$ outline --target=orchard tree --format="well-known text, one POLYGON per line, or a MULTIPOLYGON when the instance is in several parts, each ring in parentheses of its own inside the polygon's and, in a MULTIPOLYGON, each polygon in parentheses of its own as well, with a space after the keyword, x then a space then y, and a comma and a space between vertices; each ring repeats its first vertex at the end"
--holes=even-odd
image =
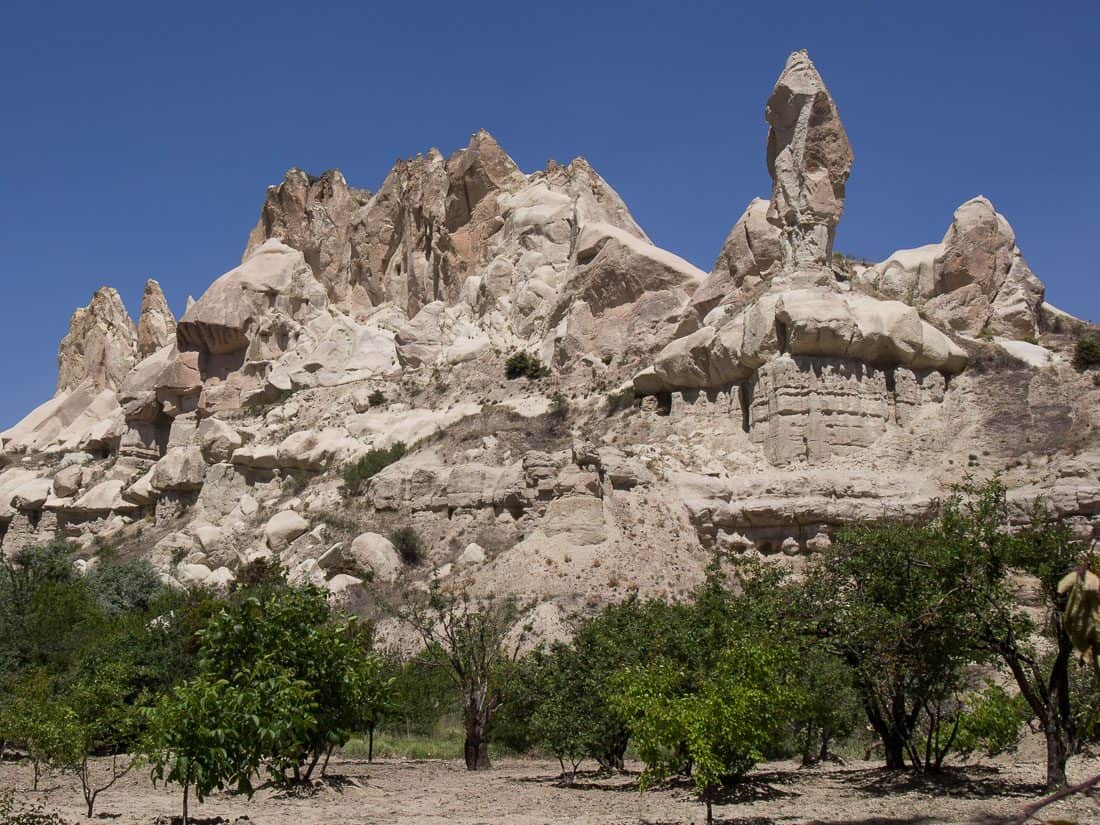
POLYGON ((314 726, 314 692, 304 683, 265 659, 254 665, 237 668, 231 681, 206 674, 177 686, 148 713, 148 730, 143 751, 150 764, 152 779, 182 786, 182 825, 188 824, 190 794, 192 787, 200 803, 214 790, 232 787, 251 796, 253 789, 252 779, 266 759, 286 759, 296 752, 305 733, 314 726))
POLYGON ((464 756, 467 769, 471 771, 489 769, 491 765, 488 749, 488 730, 493 715, 506 699, 507 670, 516 662, 530 628, 519 624, 523 611, 514 599, 474 598, 466 588, 446 589, 435 581, 426 594, 408 592, 400 616, 422 638, 426 660, 443 669, 451 678, 460 694, 465 732, 464 756))
POLYGON ((945 503, 935 525, 943 544, 951 549, 950 564, 943 577, 953 583, 954 610, 966 616, 971 635, 983 652, 996 658, 1009 671, 1044 735, 1047 755, 1046 784, 1051 790, 1066 784, 1066 762, 1079 745, 1076 716, 1072 704, 1071 671, 1074 647, 1066 620, 1068 591, 1059 592, 1059 584, 1071 571, 1086 570, 1090 561, 1086 550, 1066 526, 1054 519, 1039 500, 1026 523, 1014 532, 1009 529, 1005 486, 996 478, 981 487, 970 484, 958 488, 945 503), (1027 574, 1039 583, 1044 620, 1037 624, 1020 602, 1013 573, 1027 574))
POLYGON ((954 549, 943 541, 935 524, 858 523, 843 528, 831 548, 814 561, 806 577, 803 602, 807 623, 830 651, 846 662, 869 723, 882 740, 887 769, 903 769, 908 757, 914 768, 935 768, 942 759, 940 753, 929 759, 923 746, 928 736, 939 737, 943 717, 934 710, 962 688, 963 668, 981 655, 973 646, 974 629, 972 617, 956 603, 957 583, 944 574, 954 556, 954 549))
POLYGON ((272 772, 279 781, 309 781, 322 757, 326 763, 334 748, 345 744, 353 733, 371 722, 367 715, 378 713, 385 704, 381 662, 371 651, 372 634, 353 620, 333 615, 324 592, 313 587, 297 588, 275 586, 245 592, 218 612, 201 632, 200 671, 209 678, 237 682, 240 669, 265 665, 285 673, 311 691, 312 723, 299 729, 300 739, 286 744, 287 751, 270 755, 272 772))
POLYGON ((722 787, 742 780, 758 761, 764 759, 764 750, 789 722, 797 700, 797 690, 791 677, 793 649, 773 639, 744 639, 733 642, 718 655, 712 674, 690 673, 666 660, 621 670, 613 682, 612 706, 630 723, 633 742, 646 766, 642 779, 642 789, 690 767, 691 779, 707 808, 707 823, 713 822, 713 802, 722 787))

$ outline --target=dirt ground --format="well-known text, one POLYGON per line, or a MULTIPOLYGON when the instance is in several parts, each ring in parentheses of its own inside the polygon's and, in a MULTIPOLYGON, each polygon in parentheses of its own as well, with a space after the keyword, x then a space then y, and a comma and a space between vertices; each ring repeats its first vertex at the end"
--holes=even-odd
MULTIPOLYGON (((548 822, 575 825, 668 825, 704 822, 704 809, 685 785, 638 792, 638 764, 624 775, 608 777, 582 772, 573 788, 561 783, 557 762, 526 759, 500 760, 491 772, 470 774, 456 761, 376 761, 333 759, 327 784, 310 795, 293 796, 263 789, 252 799, 219 793, 200 805, 192 803, 191 816, 199 825, 223 822, 239 825, 365 825, 369 823, 541 825, 548 822)), ((801 771, 794 762, 763 764, 745 791, 715 807, 715 820, 730 825, 834 825, 930 825, 934 823, 1002 823, 1040 795, 1041 763, 1008 759, 953 770, 937 782, 885 771, 870 761, 801 771)), ((176 786, 153 788, 145 770, 135 770, 97 801, 97 818, 123 825, 168 825, 179 817, 181 793, 176 786)), ((20 800, 38 801, 73 824, 85 820, 79 785, 74 776, 46 775, 37 794, 31 791, 31 766, 24 762, 0 763, 0 788, 14 788, 20 800)), ((1100 794, 1061 802, 1043 812, 1047 818, 1100 825, 1100 794)), ((1079 780, 1100 770, 1100 759, 1077 759, 1071 761, 1071 778, 1079 780)))

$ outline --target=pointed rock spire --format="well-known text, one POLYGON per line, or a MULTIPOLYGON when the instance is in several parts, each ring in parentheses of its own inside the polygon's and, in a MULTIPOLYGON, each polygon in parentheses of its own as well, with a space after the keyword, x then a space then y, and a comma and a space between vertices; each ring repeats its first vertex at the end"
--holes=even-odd
POLYGON ((139 357, 144 358, 176 340, 176 320, 168 305, 159 283, 153 279, 148 279, 143 294, 140 317, 137 329, 137 342, 139 357))
POLYGON ((117 291, 109 287, 102 287, 94 295, 89 305, 78 309, 72 314, 69 330, 59 347, 58 357, 59 373, 57 392, 71 390, 88 379, 98 388, 117 389, 126 375, 136 363, 137 338, 135 328, 117 291))
POLYGON ((835 104, 816 68, 805 51, 797 51, 790 55, 768 101, 765 116, 770 126, 767 148, 767 165, 774 185, 768 212, 768 221, 780 228, 784 271, 827 266, 832 249, 836 226, 843 212, 846 184, 853 159, 853 154, 835 104))

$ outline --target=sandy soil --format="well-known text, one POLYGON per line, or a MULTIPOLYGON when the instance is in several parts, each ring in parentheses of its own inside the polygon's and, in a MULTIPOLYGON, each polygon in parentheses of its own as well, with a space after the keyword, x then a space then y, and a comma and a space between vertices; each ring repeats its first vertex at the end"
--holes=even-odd
MULTIPOLYGON (((662 825, 704 822, 704 808, 683 785, 639 793, 636 764, 626 775, 607 777, 582 772, 572 789, 559 781, 557 762, 523 759, 501 760, 491 772, 470 774, 454 761, 383 761, 368 765, 363 759, 333 759, 328 783, 310 795, 293 796, 262 789, 252 800, 220 793, 191 808, 192 819, 199 823, 231 822, 240 825, 330 825, 378 823, 432 823, 539 825, 543 823, 662 825)), ((841 822, 862 825, 915 825, 1002 822, 1041 794, 1041 768, 1037 762, 1016 763, 1009 759, 997 763, 953 770, 936 782, 905 774, 891 774, 868 762, 801 771, 794 763, 768 763, 760 768, 745 791, 715 807, 716 820, 729 825, 830 825, 841 822)), ((180 789, 153 788, 145 771, 134 771, 97 801, 97 817, 123 825, 168 825, 180 812, 180 789)), ((8 762, 0 765, 0 788, 15 788, 20 799, 37 800, 72 823, 84 820, 81 793, 75 777, 60 775, 45 776, 38 794, 30 791, 31 769, 28 763, 8 762)), ((1100 822, 1100 794, 1060 803, 1046 810, 1045 816, 1096 825, 1100 822)), ((1072 765, 1072 777, 1083 778, 1100 770, 1100 760, 1075 759, 1072 765)))

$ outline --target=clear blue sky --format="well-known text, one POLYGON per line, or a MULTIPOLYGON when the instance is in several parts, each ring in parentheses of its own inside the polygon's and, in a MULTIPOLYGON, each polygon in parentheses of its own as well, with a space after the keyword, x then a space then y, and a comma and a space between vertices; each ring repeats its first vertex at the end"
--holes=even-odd
POLYGON ((837 248, 877 260, 896 248, 938 241, 958 203, 981 192, 1009 219, 1030 265, 1047 284, 1049 300, 1080 316, 1100 320, 1096 256, 1100 191, 1100 6, 1095 2, 808 3, 786 2, 429 2, 69 2, 6 0, 0 10, 0 160, 0 273, 0 428, 11 424, 54 392, 57 347, 71 312, 103 284, 114 285, 135 314, 146 276, 159 279, 175 312, 237 261, 268 186, 294 165, 316 172, 338 166, 352 184, 374 190, 395 161, 436 146, 446 154, 462 146, 479 126, 489 129, 526 172, 583 154, 618 191, 654 241, 708 270, 728 229, 753 195, 766 195, 764 102, 790 50, 808 48, 837 101, 857 156, 837 248))

